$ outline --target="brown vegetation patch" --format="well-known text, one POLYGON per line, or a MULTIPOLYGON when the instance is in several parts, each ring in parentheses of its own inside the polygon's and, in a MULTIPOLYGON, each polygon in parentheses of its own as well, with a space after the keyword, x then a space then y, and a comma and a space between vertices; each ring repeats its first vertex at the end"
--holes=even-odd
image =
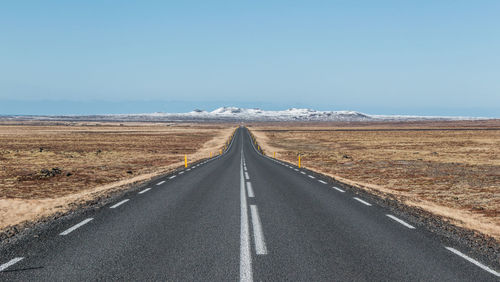
POLYGON ((47 123, 16 125, 9 123, 2 123, 0 129, 0 228, 56 211, 64 210, 70 202, 83 199, 88 200, 97 192, 104 193, 125 185, 149 179, 183 164, 185 153, 190 162, 209 157, 210 152, 218 152, 234 129, 234 126, 222 124, 186 124, 90 123, 47 123), (41 215, 35 211, 43 211, 41 215))
POLYGON ((346 180, 356 185, 380 194, 395 196, 400 200, 452 219, 459 225, 481 231, 500 240, 500 121, 488 121, 460 122, 383 123, 379 124, 325 124, 284 126, 277 124, 272 125, 260 124, 251 129, 268 155, 277 152, 277 157, 290 162, 296 162, 298 153, 302 156, 302 162, 304 166, 335 177, 346 180))

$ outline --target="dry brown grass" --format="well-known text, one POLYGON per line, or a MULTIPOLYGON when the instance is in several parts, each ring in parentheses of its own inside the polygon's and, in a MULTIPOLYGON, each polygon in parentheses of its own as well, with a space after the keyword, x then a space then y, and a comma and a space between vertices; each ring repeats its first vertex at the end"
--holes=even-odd
POLYGON ((278 124, 268 125, 263 124, 254 126, 252 130, 266 152, 271 155, 274 150, 278 153, 277 157, 290 162, 296 162, 298 153, 302 155, 302 162, 304 166, 335 177, 383 196, 393 196, 410 205, 418 206, 434 213, 450 218, 458 225, 477 230, 500 239, 500 120, 494 121, 421 123, 341 124, 288 125, 284 127, 278 124))
POLYGON ((233 125, 217 124, 167 124, 69 123, 64 124, 44 123, 32 123, 22 124, 2 123, 0 127, 0 228, 15 224, 54 212, 67 210, 68 205, 77 201, 87 200, 98 195, 119 189, 125 185, 150 179, 183 164, 184 154, 188 154, 188 161, 194 161, 208 157, 210 152, 218 152, 234 129, 233 125))

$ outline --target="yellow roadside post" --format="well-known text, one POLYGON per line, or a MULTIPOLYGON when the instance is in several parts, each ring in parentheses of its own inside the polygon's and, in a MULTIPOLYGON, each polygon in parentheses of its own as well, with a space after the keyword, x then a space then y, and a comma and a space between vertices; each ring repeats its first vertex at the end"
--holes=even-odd
POLYGON ((210 152, 210 159, 212 156, 212 152, 210 152))
POLYGON ((301 168, 301 157, 299 154, 298 159, 298 167, 301 168))
POLYGON ((187 168, 187 155, 185 155, 185 168, 187 168))
POLYGON ((276 158, 276 152, 274 152, 273 157, 276 158))
POLYGON ((220 155, 222 155, 222 149, 220 149, 220 155))

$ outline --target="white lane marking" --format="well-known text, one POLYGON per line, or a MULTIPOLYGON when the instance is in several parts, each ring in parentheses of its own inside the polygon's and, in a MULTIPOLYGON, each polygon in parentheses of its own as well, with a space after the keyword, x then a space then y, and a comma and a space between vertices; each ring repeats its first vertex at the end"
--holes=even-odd
POLYGON ((328 183, 322 180, 319 180, 317 181, 323 184, 327 184, 328 183))
POLYGON ((306 173, 302 171, 300 173, 305 175, 306 173))
POLYGON ((333 188, 340 192, 344 193, 345 191, 339 188, 334 186, 335 187, 331 187, 333 188))
POLYGON ((248 193, 248 197, 253 198, 254 196, 253 188, 252 187, 251 182, 246 182, 248 193))
POLYGON ((176 177, 176 175, 172 175, 174 176, 169 177, 169 179, 172 179, 176 177))
POLYGON ((388 214, 385 215, 408 228, 413 229, 415 229, 415 227, 396 217, 392 215, 388 214))
POLYGON ((243 170, 243 147, 240 155, 242 156, 240 166, 240 204, 241 208, 240 229, 240 281, 253 281, 252 264, 251 252, 250 247, 249 227, 248 218, 248 211, 246 194, 245 187, 245 182, 243 170))
POLYGON ((498 277, 500 277, 500 273, 490 268, 471 258, 457 250, 453 248, 449 247, 444 247, 448 250, 463 258, 479 267, 488 272, 498 277))
POLYGON ((252 219, 252 223, 254 236, 256 251, 257 255, 265 255, 268 253, 262 229, 262 227, 260 219, 256 205, 250 205, 252 219))
POLYGON ((296 171, 300 171, 299 170, 295 168, 294 170, 296 171))
POLYGON ((0 272, 3 271, 9 267, 24 259, 24 257, 17 257, 9 261, 8 262, 1 265, 0 266, 0 272))
POLYGON ((110 207, 112 209, 116 208, 125 203, 129 201, 129 199, 124 199, 126 200, 123 200, 116 204, 110 207))
POLYGON ((156 184, 158 186, 163 184, 164 183, 166 182, 164 181, 162 181, 156 184))
POLYGON ((186 170, 186 171, 190 171, 192 169, 189 168, 187 169, 186 170))
POLYGON ((309 178, 315 179, 315 177, 311 175, 308 175, 309 178))
POLYGON ((248 181, 250 178, 248 174, 248 172, 245 172, 245 177, 248 181))
POLYGON ((373 206, 371 204, 359 198, 355 197, 354 198, 354 199, 368 206, 373 206))
POLYGON ((63 236, 67 235, 78 228, 84 225, 93 220, 93 218, 88 218, 70 228, 58 234, 63 236))
POLYGON ((178 174, 180 175, 184 173, 184 171, 180 171, 178 174))
POLYGON ((151 188, 147 188, 139 192, 138 193, 138 194, 142 194, 150 190, 151 190, 151 188))

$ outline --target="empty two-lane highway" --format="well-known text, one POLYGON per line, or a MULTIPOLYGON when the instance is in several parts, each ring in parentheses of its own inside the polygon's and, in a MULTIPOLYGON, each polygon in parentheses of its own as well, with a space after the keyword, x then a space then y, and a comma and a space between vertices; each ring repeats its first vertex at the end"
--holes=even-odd
POLYGON ((154 181, 144 188, 129 193, 105 207, 83 213, 78 217, 62 221, 42 232, 36 237, 25 238, 0 250, 0 280, 54 280, 181 280, 214 281, 291 280, 314 281, 351 280, 383 280, 496 281, 499 277, 497 272, 461 251, 459 247, 442 244, 437 237, 370 201, 318 178, 301 169, 263 156, 254 149, 248 130, 239 128, 229 149, 224 155, 154 181))

